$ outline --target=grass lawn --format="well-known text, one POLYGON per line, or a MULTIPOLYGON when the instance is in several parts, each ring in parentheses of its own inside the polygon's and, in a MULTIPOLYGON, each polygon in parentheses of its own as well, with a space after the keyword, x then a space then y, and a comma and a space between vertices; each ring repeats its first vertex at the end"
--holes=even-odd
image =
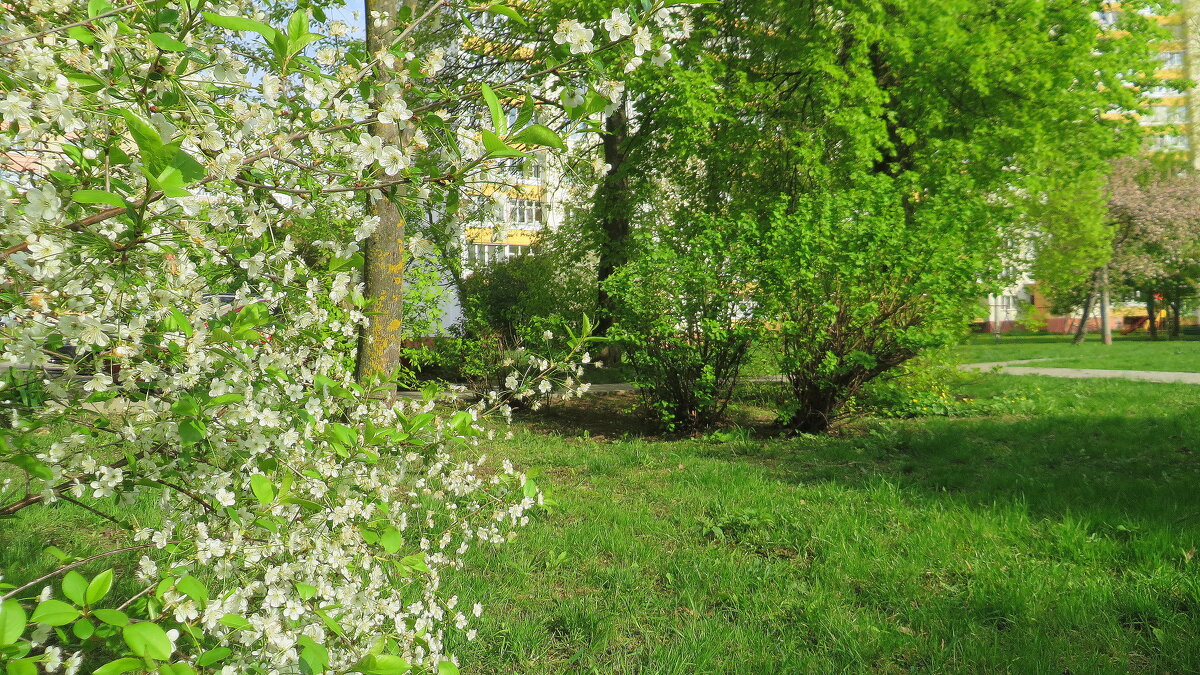
POLYGON ((966 389, 975 396, 1034 394, 1038 415, 869 422, 831 438, 753 439, 734 430, 716 438, 667 441, 620 437, 622 398, 605 398, 608 408, 561 410, 492 450, 546 470, 561 508, 525 530, 515 543, 486 554, 486 572, 453 582, 453 589, 483 600, 487 609, 477 641, 455 645, 470 673, 747 672, 1195 672, 1200 669, 1200 560, 1192 560, 1200 535, 1200 387, 980 375, 966 389))
POLYGON ((1030 335, 1002 336, 998 343, 992 335, 982 336, 976 335, 967 344, 958 348, 957 353, 964 363, 975 363, 1030 359, 1053 359, 1032 365, 1049 367, 1192 372, 1200 372, 1200 340, 1188 339, 1173 341, 1149 341, 1143 336, 1130 337, 1114 336, 1114 344, 1110 346, 1103 345, 1098 336, 1090 335, 1084 345, 1071 344, 1071 336, 1049 335, 1030 335))
MULTIPOLYGON (((559 507, 539 517, 508 546, 476 550, 474 572, 446 579, 447 590, 486 605, 477 639, 451 645, 469 673, 980 672, 1200 672, 1200 528, 1200 386, 981 375, 967 378, 958 393, 979 399, 1029 397, 1031 414, 862 421, 830 437, 774 438, 749 422, 767 419, 766 412, 744 402, 738 412, 746 426, 691 440, 637 436, 627 395, 598 396, 521 422, 514 440, 489 444, 489 453, 542 469, 559 507)), ((94 516, 64 503, 0 522, 0 566, 9 581, 35 576, 51 564, 38 552, 49 543, 79 555, 120 534, 94 516)), ((153 508, 137 505, 134 514, 152 522, 153 508)))

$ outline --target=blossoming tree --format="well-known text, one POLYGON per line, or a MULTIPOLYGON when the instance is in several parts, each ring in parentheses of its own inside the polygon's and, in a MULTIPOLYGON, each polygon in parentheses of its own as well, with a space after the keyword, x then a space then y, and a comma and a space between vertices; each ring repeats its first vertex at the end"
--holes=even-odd
MULTIPOLYGON (((605 109, 596 89, 648 49, 662 54, 662 37, 683 15, 662 2, 614 8, 603 31, 567 17, 542 30, 553 36, 496 79, 438 78, 448 58, 471 59, 469 18, 492 14, 503 23, 545 21, 537 3, 479 6, 441 0, 406 4, 393 15, 371 17, 386 29, 365 53, 345 40, 346 27, 312 5, 275 24, 252 2, 37 2, 0 4, 0 192, 0 357, 5 367, 35 373, 47 401, 6 410, 0 437, 0 518, 30 509, 83 508, 108 518, 130 532, 110 549, 80 560, 68 555, 49 573, 30 579, 20 569, 0 571, 0 659, 10 673, 63 670, 256 673, 456 671, 444 647, 447 631, 467 631, 482 606, 440 593, 443 578, 460 570, 470 546, 503 543, 543 499, 536 485, 511 464, 473 456, 485 413, 505 407, 505 395, 494 394, 466 409, 441 408, 432 392, 420 401, 397 400, 383 384, 360 385, 335 349, 374 324, 361 269, 361 250, 403 244, 376 238, 381 204, 446 199, 495 160, 562 145, 559 133, 522 115, 511 125, 505 104, 514 100, 574 102, 563 124, 577 124, 605 109), (327 268, 315 268, 298 255, 293 227, 322 218, 354 236, 310 243, 330 252, 327 268), (133 555, 137 591, 112 567, 86 578, 78 570, 133 555), (160 519, 140 523, 123 514, 137 501, 155 503, 160 519), (418 53, 417 32, 437 27, 447 46, 418 53)), ((526 397, 575 376, 589 338, 580 334, 562 364, 539 358, 511 388, 526 397)))

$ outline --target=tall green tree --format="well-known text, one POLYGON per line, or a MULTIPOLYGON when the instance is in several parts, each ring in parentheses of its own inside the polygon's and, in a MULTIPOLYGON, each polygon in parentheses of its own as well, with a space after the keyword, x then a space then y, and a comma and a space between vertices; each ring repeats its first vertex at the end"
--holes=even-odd
MULTIPOLYGON (((1134 150, 1141 136, 1133 118, 1109 113, 1138 107, 1138 87, 1153 83, 1153 41, 1158 34, 1152 20, 1134 11, 1146 3, 1127 3, 1119 33, 1101 31, 1092 15, 1104 3, 1061 0, 843 0, 832 3, 733 0, 705 8, 696 19, 697 32, 679 52, 690 73, 639 102, 647 111, 632 118, 633 136, 646 135, 639 152, 626 158, 624 170, 671 197, 675 217, 754 214, 772 248, 760 255, 792 271, 813 262, 811 229, 830 228, 835 217, 856 228, 865 221, 888 226, 887 245, 952 267, 952 274, 900 258, 892 263, 848 258, 822 244, 828 260, 845 260, 851 271, 828 263, 817 267, 828 279, 798 287, 777 271, 763 273, 779 284, 763 284, 762 307, 774 307, 787 349, 782 366, 793 377, 797 404, 786 424, 808 432, 824 429, 859 386, 931 345, 948 340, 967 312, 941 311, 986 294, 1006 263, 1021 252, 1012 245, 1027 222, 1028 195, 1064 180, 1058 175, 1134 150), (854 318, 868 297, 898 294, 889 306, 863 322, 854 318), (854 292, 832 291, 837 278, 857 278, 854 292), (941 298, 937 311, 916 311, 931 293, 941 298), (866 330, 891 333, 896 339, 860 339, 866 330), (877 205, 863 212, 847 204, 861 198, 877 205), (1062 157, 1082 154, 1088 161, 1062 162, 1062 157), (810 320, 813 314, 827 317, 819 326, 810 320), (930 250, 939 240, 948 248, 930 250)), ((851 247, 863 242, 850 237, 832 240, 851 247)), ((633 213, 652 201, 641 195, 633 213)))

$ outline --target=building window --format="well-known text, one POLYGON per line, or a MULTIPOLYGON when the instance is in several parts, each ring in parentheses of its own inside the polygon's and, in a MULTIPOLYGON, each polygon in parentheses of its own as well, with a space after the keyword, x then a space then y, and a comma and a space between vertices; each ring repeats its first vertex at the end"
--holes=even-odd
POLYGON ((1158 135, 1151 137, 1150 146, 1151 150, 1161 152, 1168 152, 1185 151, 1190 148, 1190 143, 1188 137, 1180 135, 1158 135))
POLYGON ((542 166, 536 159, 506 158, 497 162, 493 168, 494 175, 498 176, 503 181, 509 181, 525 179, 532 180, 540 180, 543 174, 542 166))
POLYGON ((467 259, 470 267, 478 269, 489 264, 503 261, 510 257, 522 256, 531 253, 531 246, 515 245, 472 243, 467 246, 467 259))
POLYGON ((1145 114, 1140 121, 1144 125, 1166 125, 1183 124, 1187 122, 1187 110, 1186 106, 1154 105, 1150 107, 1149 114, 1145 114))
POLYGON ((1157 54, 1157 57, 1163 62, 1162 69, 1181 69, 1184 65, 1184 51, 1165 51, 1157 54))
POLYGON ((549 205, 541 201, 524 199, 510 199, 509 204, 509 210, 508 219, 509 223, 517 226, 526 225, 540 227, 546 222, 545 218, 549 205))
POLYGON ((1183 96, 1183 92, 1170 87, 1160 86, 1152 88, 1146 92, 1146 96, 1150 98, 1170 98, 1183 96))

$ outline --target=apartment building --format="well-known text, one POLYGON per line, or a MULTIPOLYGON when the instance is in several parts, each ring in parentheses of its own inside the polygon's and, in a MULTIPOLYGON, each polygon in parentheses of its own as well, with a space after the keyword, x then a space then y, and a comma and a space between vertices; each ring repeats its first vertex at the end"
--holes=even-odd
POLYGON ((564 213, 563 206, 566 196, 561 174, 541 153, 531 153, 533 157, 506 159, 489 171, 489 183, 480 192, 472 220, 464 230, 462 253, 464 271, 472 272, 486 264, 529 253, 542 234, 561 225, 564 213))

